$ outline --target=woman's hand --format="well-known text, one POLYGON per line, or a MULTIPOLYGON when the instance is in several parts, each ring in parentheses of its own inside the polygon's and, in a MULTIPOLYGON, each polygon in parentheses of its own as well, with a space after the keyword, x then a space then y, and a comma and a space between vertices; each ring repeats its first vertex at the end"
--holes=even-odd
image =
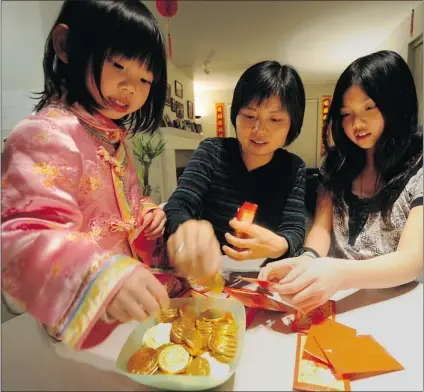
POLYGON ((288 244, 285 238, 278 235, 269 230, 257 225, 232 219, 229 224, 232 228, 241 233, 247 234, 249 238, 245 239, 240 239, 229 233, 224 234, 228 243, 240 249, 239 251, 236 250, 224 245, 222 249, 227 256, 238 261, 242 261, 251 259, 270 258, 276 258, 281 256, 288 250, 288 244))
POLYGON ((205 278, 213 276, 220 270, 222 262, 222 255, 220 249, 219 243, 215 235, 212 225, 208 221, 188 220, 179 226, 177 230, 169 239, 167 243, 168 255, 171 262, 176 268, 187 276, 194 278, 205 278))
POLYGON ((282 296, 291 298, 290 302, 300 311, 307 313, 328 301, 333 295, 343 287, 344 281, 346 274, 345 268, 346 263, 342 260, 326 257, 314 259, 308 256, 299 256, 299 257, 282 260, 271 263, 264 267, 259 276, 260 279, 271 280, 280 278, 279 283, 272 283, 269 288, 275 291, 282 296))

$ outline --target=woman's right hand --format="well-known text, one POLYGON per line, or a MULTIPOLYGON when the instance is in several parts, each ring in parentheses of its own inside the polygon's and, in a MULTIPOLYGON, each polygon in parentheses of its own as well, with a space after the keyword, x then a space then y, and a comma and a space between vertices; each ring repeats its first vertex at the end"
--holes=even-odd
POLYGON ((168 257, 172 264, 181 272, 187 276, 194 278, 204 278, 214 276, 220 269, 222 261, 222 255, 219 243, 216 237, 212 226, 209 222, 202 220, 188 220, 179 226, 177 230, 169 239, 167 243, 168 257))
POLYGON ((146 321, 149 317, 158 315, 161 309, 167 309, 169 306, 169 297, 166 289, 154 276, 149 270, 139 265, 128 278, 118 292, 114 298, 106 308, 107 315, 112 317, 122 323, 129 322, 133 320, 142 321, 146 321))

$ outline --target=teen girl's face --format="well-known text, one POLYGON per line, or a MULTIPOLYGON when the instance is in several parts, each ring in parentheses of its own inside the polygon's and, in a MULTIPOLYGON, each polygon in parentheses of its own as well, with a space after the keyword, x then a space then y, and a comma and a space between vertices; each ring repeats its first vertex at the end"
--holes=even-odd
POLYGON ((375 102, 357 85, 352 85, 345 93, 343 97, 343 106, 341 109, 342 122, 343 128, 348 138, 359 147, 367 150, 374 148, 381 136, 384 130, 384 119, 375 102))
POLYGON ((104 103, 94 82, 91 70, 87 72, 86 80, 88 89, 92 96, 103 108, 97 111, 109 119, 116 120, 135 112, 141 108, 145 103, 149 95, 152 82, 154 78, 152 73, 148 71, 145 65, 139 61, 116 56, 105 59, 101 75, 101 92, 107 101, 104 103))

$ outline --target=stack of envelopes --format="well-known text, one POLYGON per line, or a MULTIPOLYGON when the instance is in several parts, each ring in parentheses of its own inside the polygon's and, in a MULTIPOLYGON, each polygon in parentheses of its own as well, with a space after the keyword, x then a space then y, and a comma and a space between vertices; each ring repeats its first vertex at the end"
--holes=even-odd
POLYGON ((329 301, 305 316, 298 312, 292 326, 294 331, 298 331, 296 359, 293 389, 312 391, 350 391, 350 381, 379 374, 403 369, 402 365, 397 361, 370 335, 358 335, 356 330, 335 321, 335 301, 329 301))

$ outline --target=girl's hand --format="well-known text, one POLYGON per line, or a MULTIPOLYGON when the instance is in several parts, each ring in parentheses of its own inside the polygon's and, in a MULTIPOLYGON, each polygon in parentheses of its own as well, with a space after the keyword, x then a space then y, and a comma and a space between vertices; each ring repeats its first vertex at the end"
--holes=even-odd
POLYGON ((274 233, 269 230, 254 224, 243 222, 234 219, 230 221, 230 226, 239 232, 247 234, 250 238, 246 239, 241 239, 236 237, 229 233, 224 234, 228 243, 242 250, 238 251, 224 245, 222 249, 227 256, 238 261, 242 261, 251 259, 270 258, 276 258, 282 255, 287 251, 288 247, 287 241, 282 237, 274 233))
POLYGON ((269 280, 270 277, 285 276, 276 283, 272 283, 268 289, 273 290, 282 296, 291 298, 290 302, 300 311, 307 313, 328 301, 333 295, 343 287, 345 277, 347 272, 345 270, 346 263, 341 260, 327 257, 314 259, 308 256, 302 256, 270 263, 261 272, 260 279, 269 280))
POLYGON ((178 270, 187 276, 194 278, 205 278, 213 276, 221 269, 222 257, 219 244, 214 232, 212 225, 208 221, 188 220, 179 226, 177 230, 169 239, 167 243, 168 257, 178 270))
POLYGON ((158 208, 153 210, 146 213, 143 219, 142 224, 142 230, 147 240, 153 240, 158 238, 162 236, 164 232, 164 229, 166 221, 166 217, 165 213, 162 209, 158 208))
POLYGON ((158 315, 161 309, 167 309, 169 306, 169 298, 166 289, 154 276, 148 269, 140 266, 136 268, 123 285, 106 309, 107 314, 122 323, 129 322, 133 320, 142 321, 146 321, 149 317, 158 315))

